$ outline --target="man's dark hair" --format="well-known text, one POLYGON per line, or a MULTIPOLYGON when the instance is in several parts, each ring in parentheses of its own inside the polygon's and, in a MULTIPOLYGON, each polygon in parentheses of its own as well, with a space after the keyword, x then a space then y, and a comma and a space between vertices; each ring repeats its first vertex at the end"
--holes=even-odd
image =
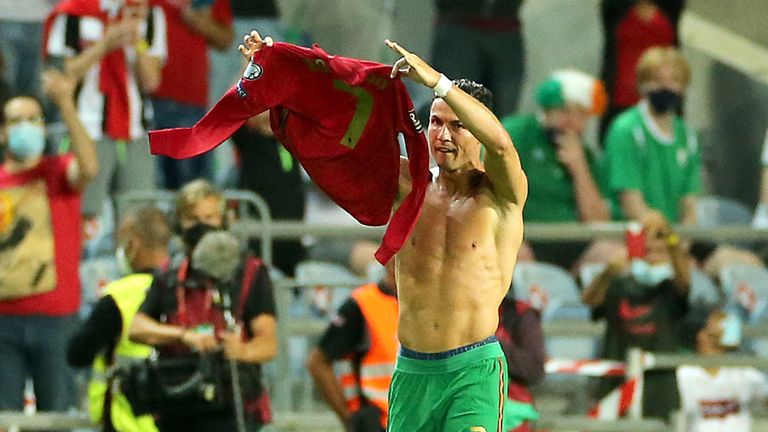
POLYGON ((491 91, 481 84, 468 79, 463 78, 461 79, 453 80, 453 84, 479 101, 489 109, 492 110, 493 104, 493 96, 491 91))

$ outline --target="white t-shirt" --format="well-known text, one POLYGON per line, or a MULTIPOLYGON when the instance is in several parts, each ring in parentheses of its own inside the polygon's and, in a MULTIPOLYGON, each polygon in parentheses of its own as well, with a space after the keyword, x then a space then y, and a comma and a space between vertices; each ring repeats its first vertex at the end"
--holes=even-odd
MULTIPOLYGON (((104 37, 104 23, 99 19, 92 17, 77 17, 61 14, 54 20, 46 46, 47 53, 53 56, 72 57, 79 55, 82 50, 104 37)), ((106 99, 100 88, 100 62, 96 62, 86 73, 77 94, 77 103, 79 117, 92 139, 99 140, 104 136, 106 99)), ((123 48, 127 65, 127 71, 128 117, 119 120, 126 123, 132 140, 146 135, 144 125, 146 121, 149 107, 145 106, 143 96, 140 90, 135 70, 137 54, 134 46, 123 48)), ((139 35, 147 40, 149 47, 148 54, 164 62, 167 56, 166 22, 163 10, 160 6, 154 6, 144 23, 139 28, 139 35)))
POLYGON ((729 431, 750 432, 752 428, 752 416, 749 410, 749 405, 751 401, 764 399, 768 393, 768 381, 765 375, 753 368, 721 368, 715 376, 711 375, 703 368, 696 366, 682 366, 677 369, 677 379, 681 401, 681 408, 686 416, 689 432, 718 432, 729 431))

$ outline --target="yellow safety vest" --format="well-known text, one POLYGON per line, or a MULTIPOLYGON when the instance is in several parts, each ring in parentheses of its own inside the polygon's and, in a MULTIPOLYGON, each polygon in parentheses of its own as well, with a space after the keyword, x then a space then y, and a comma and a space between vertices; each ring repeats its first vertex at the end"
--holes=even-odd
POLYGON ((388 391, 397 356, 399 343, 397 338, 398 302, 396 297, 383 293, 376 284, 368 284, 357 288, 352 293, 352 297, 358 305, 363 316, 370 341, 370 345, 367 352, 360 360, 359 380, 350 359, 346 359, 338 363, 337 370, 340 382, 349 410, 353 412, 359 410, 361 403, 360 392, 371 403, 379 408, 383 414, 381 419, 382 425, 386 428, 388 408, 388 391))
MULTIPOLYGON (((153 281, 153 275, 145 273, 138 273, 126 276, 109 284, 105 289, 104 294, 112 297, 120 312, 122 320, 122 329, 120 339, 115 348, 114 361, 119 365, 147 358, 151 354, 152 347, 130 341, 128 336, 132 320, 146 297, 146 293, 153 281)), ((157 428, 152 417, 148 415, 136 417, 127 399, 117 389, 113 387, 111 407, 111 420, 116 431, 123 432, 157 432, 157 428)), ((108 369, 113 365, 113 359, 106 359, 106 352, 101 352, 94 360, 92 367, 92 376, 88 386, 89 410, 91 420, 95 423, 102 423, 104 402, 108 390, 106 377, 108 369)))

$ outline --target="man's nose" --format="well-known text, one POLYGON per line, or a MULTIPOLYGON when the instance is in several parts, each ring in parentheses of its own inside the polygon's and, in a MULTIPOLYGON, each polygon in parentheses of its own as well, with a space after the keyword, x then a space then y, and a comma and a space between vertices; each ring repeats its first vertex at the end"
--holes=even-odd
POLYGON ((446 140, 450 140, 451 136, 447 126, 443 125, 439 130, 438 132, 438 136, 441 140, 445 141, 446 140))

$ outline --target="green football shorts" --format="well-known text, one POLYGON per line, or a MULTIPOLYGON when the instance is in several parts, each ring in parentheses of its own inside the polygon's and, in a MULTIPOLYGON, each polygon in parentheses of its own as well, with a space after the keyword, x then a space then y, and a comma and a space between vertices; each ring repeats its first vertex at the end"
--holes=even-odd
POLYGON ((389 411, 388 432, 503 432, 503 414, 507 390, 507 374, 504 354, 496 338, 493 336, 479 342, 441 353, 421 353, 402 347, 394 371, 389 392, 389 411))

